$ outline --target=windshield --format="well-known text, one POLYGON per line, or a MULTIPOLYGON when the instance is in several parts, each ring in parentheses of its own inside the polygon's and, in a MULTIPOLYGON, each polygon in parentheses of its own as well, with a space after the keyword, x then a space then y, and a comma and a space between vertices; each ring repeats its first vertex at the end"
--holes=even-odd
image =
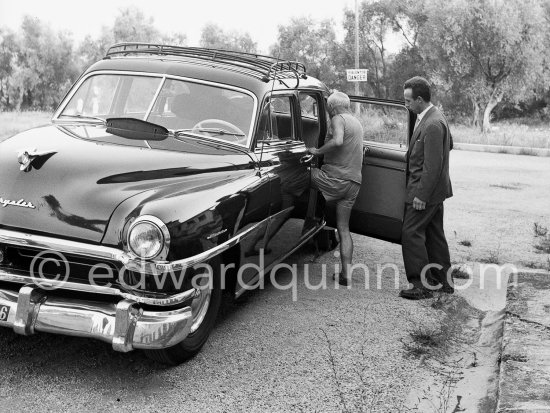
MULTIPOLYGON (((248 94, 221 86, 204 84, 174 79, 152 76, 120 74, 96 74, 83 81, 56 119, 62 121, 91 122, 98 123, 101 119, 116 118, 134 118, 160 125, 179 134, 189 134, 222 140, 244 146, 248 146, 254 107, 254 99, 248 94)), ((173 150, 174 141, 165 143, 173 150)))

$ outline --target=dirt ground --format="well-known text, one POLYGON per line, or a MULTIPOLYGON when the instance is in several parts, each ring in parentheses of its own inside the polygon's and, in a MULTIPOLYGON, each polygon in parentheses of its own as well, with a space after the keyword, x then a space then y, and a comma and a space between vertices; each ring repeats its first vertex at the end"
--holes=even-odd
MULTIPOLYGON (((308 269, 308 279, 312 285, 327 281, 321 269, 339 262, 334 253, 327 253, 312 263, 312 249, 300 251, 288 260, 300 269, 296 291, 275 289, 269 282, 265 289, 253 292, 245 301, 225 310, 202 352, 185 364, 169 368, 155 364, 138 352, 126 354, 116 353, 107 344, 83 339, 42 334, 28 337, 19 336, 6 329, 0 330, 0 411, 74 411, 169 412, 178 411, 203 412, 400 412, 411 411, 406 399, 413 390, 422 388, 431 375, 420 359, 410 354, 405 345, 418 322, 435 319, 436 310, 428 305, 397 298, 399 287, 405 285, 400 247, 396 245, 355 235, 355 261, 366 264, 374 275, 378 264, 395 263, 401 272, 397 287, 392 276, 382 277, 380 289, 371 279, 371 288, 365 288, 362 278, 356 273, 352 290, 336 289, 329 282, 326 290, 306 288, 304 270, 308 269)), ((534 222, 550 228, 550 163, 547 158, 476 152, 452 151, 451 174, 455 196, 446 202, 445 226, 454 263, 495 261, 523 266, 543 266, 549 256, 535 251, 534 222)), ((283 285, 291 280, 290 272, 282 272, 274 280, 283 285)))

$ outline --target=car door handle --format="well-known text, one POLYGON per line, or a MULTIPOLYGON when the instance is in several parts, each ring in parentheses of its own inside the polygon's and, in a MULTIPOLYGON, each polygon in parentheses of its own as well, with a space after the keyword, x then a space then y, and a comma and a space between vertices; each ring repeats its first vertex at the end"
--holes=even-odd
POLYGON ((301 164, 305 164, 310 163, 314 156, 313 154, 307 154, 309 155, 305 155, 300 158, 299 161, 301 164))

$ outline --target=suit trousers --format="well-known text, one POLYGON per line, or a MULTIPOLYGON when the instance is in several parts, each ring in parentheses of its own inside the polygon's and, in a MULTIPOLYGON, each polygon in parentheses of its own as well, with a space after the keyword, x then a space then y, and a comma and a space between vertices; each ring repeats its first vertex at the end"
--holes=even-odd
POLYGON ((425 272, 426 277, 436 281, 443 282, 447 276, 447 272, 451 266, 449 250, 444 231, 443 224, 444 207, 442 202, 437 204, 428 204, 424 210, 415 210, 411 204, 406 204, 402 232, 402 251, 407 280, 414 285, 420 285, 422 271, 430 264, 442 266, 437 268, 432 267, 425 272))

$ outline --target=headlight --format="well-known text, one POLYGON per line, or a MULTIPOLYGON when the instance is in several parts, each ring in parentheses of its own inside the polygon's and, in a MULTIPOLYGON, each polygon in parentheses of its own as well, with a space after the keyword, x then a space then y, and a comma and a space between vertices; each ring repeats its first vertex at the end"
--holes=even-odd
POLYGON ((137 219, 130 226, 127 239, 129 250, 139 257, 145 259, 152 259, 164 252, 162 259, 166 258, 166 255, 169 243, 169 234, 167 228, 158 218, 150 216, 142 216, 137 219))

